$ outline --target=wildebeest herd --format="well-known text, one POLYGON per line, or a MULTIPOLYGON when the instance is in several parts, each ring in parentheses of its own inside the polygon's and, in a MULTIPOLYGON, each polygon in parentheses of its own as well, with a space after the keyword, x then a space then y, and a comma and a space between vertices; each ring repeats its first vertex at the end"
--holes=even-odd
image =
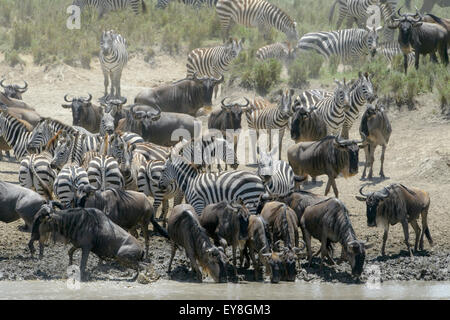
MULTIPOLYGON (((382 146, 380 177, 384 179, 384 156, 392 130, 388 117, 373 87, 370 74, 361 71, 356 79, 337 81, 334 92, 312 89, 295 94, 293 89, 280 89, 278 102, 274 104, 263 98, 235 100, 222 97, 219 109, 209 113, 206 130, 196 116, 211 107, 228 67, 245 47, 245 41, 227 37, 233 23, 259 28, 263 33, 271 26, 286 34, 288 41, 281 45, 269 45, 257 51, 257 59, 299 57, 304 50, 314 50, 328 57, 338 54, 343 60, 377 52, 377 28, 340 30, 330 43, 331 32, 298 36, 295 23, 283 10, 264 0, 218 0, 208 4, 215 6, 224 34, 224 43, 218 47, 196 49, 188 54, 186 78, 154 88, 145 89, 136 96, 133 104, 126 105, 128 99, 121 96, 120 79, 128 59, 126 39, 111 29, 101 35, 99 56, 104 76, 104 95, 95 106, 92 95, 76 97, 66 93, 62 107, 71 110, 73 118, 72 126, 39 114, 21 99, 29 85, 6 85, 3 79, 0 84, 5 89, 0 95, 0 152, 13 150, 16 161, 20 162, 19 185, 0 181, 0 221, 7 223, 23 218, 25 225, 23 231, 31 232, 29 251, 34 256, 34 242, 39 241, 39 258, 44 259, 44 243, 50 236, 70 242, 69 264, 76 249, 81 249, 81 274, 84 279, 90 251, 102 259, 114 259, 139 271, 141 260, 147 259, 149 248, 149 225, 173 244, 168 273, 177 249, 184 248, 199 282, 203 279, 201 269, 218 282, 236 280, 238 270, 237 253, 241 267, 249 268, 252 263, 256 280, 262 277, 262 265, 272 282, 295 281, 299 258, 306 252, 309 264, 312 260, 311 237, 321 241, 320 256, 334 265, 333 243, 341 244, 341 259, 349 263, 354 276, 358 277, 363 273, 367 244, 357 238, 345 203, 338 199, 337 176, 352 177, 358 173, 359 149, 365 149, 366 161, 362 178, 372 179, 375 147, 382 146), (242 132, 252 137, 257 161, 257 170, 242 170, 237 156, 242 132), (328 175, 324 197, 301 189, 304 183, 314 183, 319 175, 328 175), (349 131, 361 113, 360 137, 349 140, 349 131), (286 129, 296 143, 282 154, 283 137, 286 129), (267 148, 259 143, 259 135, 269 132, 270 143, 267 148), (233 249, 231 263, 224 250, 229 246, 233 249), (142 234, 145 240, 145 249, 136 239, 142 234), (335 197, 326 197, 332 187, 335 197), (243 114, 249 130, 242 126, 243 114), (155 217, 162 204, 159 222, 155 217), (174 201, 174 208, 169 208, 169 199, 174 201), (218 162, 217 173, 211 165, 218 162), (272 145, 272 135, 279 139, 272 145)), ((414 250, 423 250, 423 236, 434 244, 426 221, 431 199, 427 192, 398 183, 392 183, 378 191, 366 194, 362 186, 356 198, 366 203, 368 227, 382 226, 384 231, 381 255, 385 254, 389 225, 402 224, 406 247, 412 257, 407 224, 412 225, 416 235, 414 250), (417 224, 420 215, 423 229, 417 224)), ((450 38, 447 20, 431 15, 395 13, 396 0, 371 1, 339 0, 339 15, 360 23, 358 16, 351 17, 355 5, 378 4, 384 8, 386 27, 400 29, 399 40, 388 54, 404 53, 406 73, 409 53, 414 52, 417 68, 420 54, 430 54, 434 62, 438 50, 443 61, 448 64, 447 45, 450 38)), ((74 2, 81 6, 88 4, 97 6, 101 15, 115 8, 87 0, 74 2)), ((129 1, 137 14, 140 1, 129 1)))

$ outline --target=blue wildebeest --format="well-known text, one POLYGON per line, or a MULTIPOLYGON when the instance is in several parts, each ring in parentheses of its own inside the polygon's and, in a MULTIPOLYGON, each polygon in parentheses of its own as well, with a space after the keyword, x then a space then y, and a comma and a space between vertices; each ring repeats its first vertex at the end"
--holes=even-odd
POLYGON ((22 100, 22 94, 26 92, 28 88, 28 84, 25 80, 23 88, 16 84, 6 85, 4 83, 4 79, 0 81, 0 85, 4 90, 4 95, 9 98, 17 99, 18 100, 22 100))
POLYGON ((83 127, 92 133, 98 133, 99 131, 101 119, 103 115, 103 110, 101 107, 91 104, 92 96, 90 93, 88 98, 82 97, 75 97, 71 100, 68 99, 68 94, 64 95, 64 100, 70 104, 62 104, 62 107, 68 109, 70 108, 72 110, 73 124, 75 126, 83 127))
POLYGON ((409 237, 408 222, 412 225, 416 235, 414 250, 417 251, 418 245, 420 250, 423 250, 423 237, 425 233, 431 247, 434 244, 428 227, 427 218, 430 202, 429 194, 425 191, 415 188, 409 188, 401 184, 393 183, 376 192, 364 193, 363 190, 364 186, 360 188, 360 192, 361 196, 357 195, 357 200, 366 202, 367 212, 366 211, 368 227, 381 226, 384 228, 383 242, 381 254, 385 256, 385 247, 388 235, 389 225, 394 225, 400 222, 404 231, 405 241, 410 257, 412 253, 409 243, 409 237), (422 222, 422 231, 417 222, 418 217, 421 216, 422 222))

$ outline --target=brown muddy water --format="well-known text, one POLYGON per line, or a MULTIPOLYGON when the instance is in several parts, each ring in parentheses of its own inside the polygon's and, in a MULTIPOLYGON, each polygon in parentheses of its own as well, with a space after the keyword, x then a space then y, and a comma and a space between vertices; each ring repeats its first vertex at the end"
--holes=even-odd
POLYGON ((399 282, 391 281, 378 284, 347 284, 307 283, 299 280, 294 283, 282 283, 278 284, 260 283, 218 284, 210 282, 205 282, 201 284, 162 280, 146 285, 135 283, 111 282, 102 281, 86 283, 81 283, 79 288, 75 288, 66 281, 0 281, 0 299, 48 299, 52 300, 69 299, 133 299, 156 300, 184 299, 189 300, 204 300, 215 299, 234 300, 245 299, 250 300, 267 299, 271 300, 324 299, 450 299, 450 282, 425 281, 408 281, 399 282))

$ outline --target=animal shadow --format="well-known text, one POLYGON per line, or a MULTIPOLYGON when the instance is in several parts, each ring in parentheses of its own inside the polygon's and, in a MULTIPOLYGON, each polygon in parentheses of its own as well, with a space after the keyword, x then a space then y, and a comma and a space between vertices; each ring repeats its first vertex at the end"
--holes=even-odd
POLYGON ((320 258, 313 258, 310 267, 308 262, 301 264, 301 267, 309 273, 317 276, 327 282, 332 282, 330 281, 336 280, 342 283, 352 284, 356 283, 360 283, 359 279, 353 277, 349 272, 345 271, 337 271, 335 267, 339 265, 334 266, 329 264, 325 261, 321 270, 320 265, 321 261, 320 258))

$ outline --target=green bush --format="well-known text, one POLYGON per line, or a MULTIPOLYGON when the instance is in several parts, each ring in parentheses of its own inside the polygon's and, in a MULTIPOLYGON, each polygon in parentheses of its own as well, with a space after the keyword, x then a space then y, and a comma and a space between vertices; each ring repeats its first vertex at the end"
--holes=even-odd
POLYGON ((289 84, 292 87, 301 89, 305 87, 309 84, 308 79, 309 73, 309 69, 308 64, 304 63, 303 59, 299 58, 300 59, 297 59, 288 66, 289 84))
POLYGON ((271 58, 270 60, 256 63, 254 68, 253 75, 253 79, 255 84, 255 88, 257 92, 261 95, 265 95, 269 92, 272 87, 279 83, 280 79, 281 71, 282 67, 280 62, 271 58))

